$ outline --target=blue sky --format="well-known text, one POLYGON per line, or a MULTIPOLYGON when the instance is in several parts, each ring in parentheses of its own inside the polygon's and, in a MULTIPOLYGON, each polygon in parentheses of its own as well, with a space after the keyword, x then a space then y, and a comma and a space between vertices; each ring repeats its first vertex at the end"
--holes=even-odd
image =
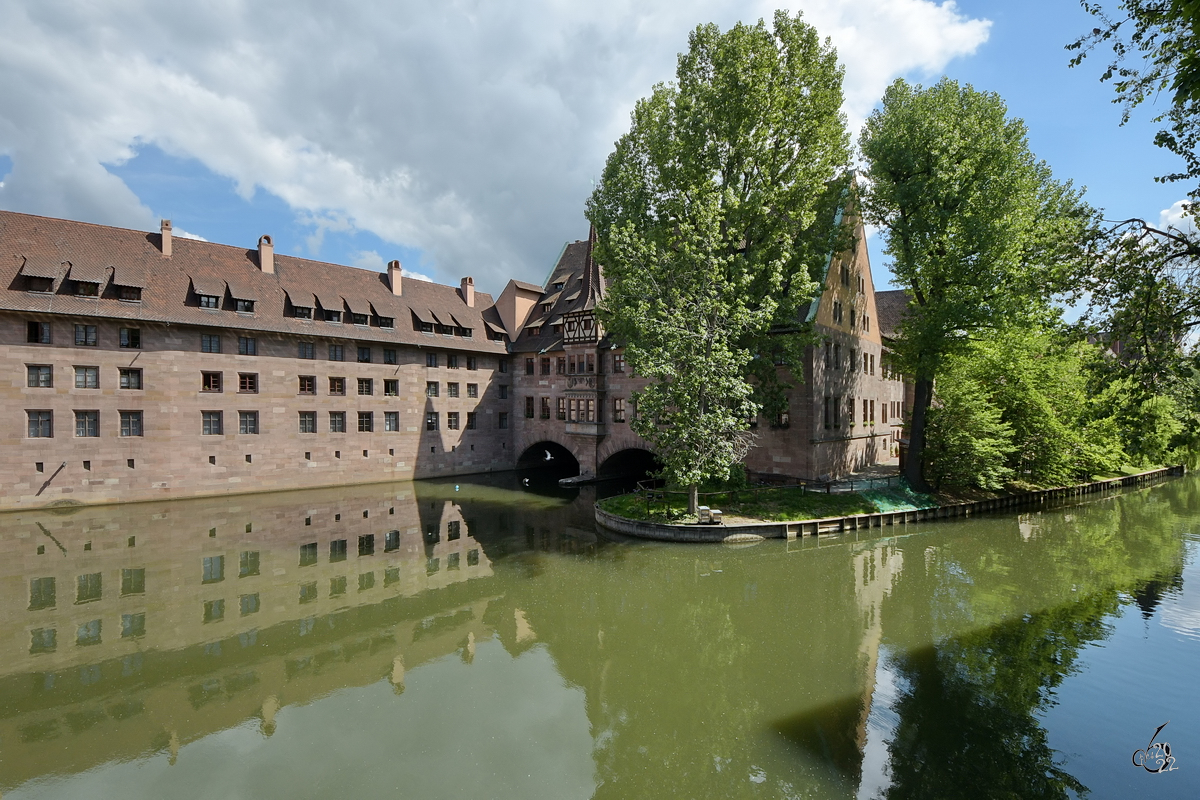
MULTIPOLYGON (((251 247, 262 233, 272 233, 280 251, 378 269, 395 257, 410 271, 450 284, 471 273, 482 288, 496 292, 509 276, 541 282, 564 242, 587 235, 582 206, 616 137, 627 128, 629 108, 658 80, 667 80, 694 24, 768 18, 775 4, 732 0, 563 2, 535 0, 525 3, 349 0, 335 7, 315 0, 227 0, 194 7, 151 0, 0 0, 0 199, 1 208, 150 230, 165 216, 180 230, 209 240, 251 247)), ((835 43, 846 69, 847 113, 855 133, 886 85, 897 76, 928 84, 944 74, 1000 94, 1029 127, 1032 147, 1061 177, 1089 187, 1088 198, 1112 217, 1141 216, 1155 221, 1185 195, 1184 187, 1154 183, 1153 177, 1176 168, 1173 159, 1152 144, 1151 108, 1122 129, 1110 88, 1099 83, 1101 60, 1070 70, 1064 45, 1093 26, 1093 19, 1071 0, 937 3, 926 0, 808 0, 793 5, 835 43)), ((883 266, 877 242, 872 242, 872 260, 883 266)))

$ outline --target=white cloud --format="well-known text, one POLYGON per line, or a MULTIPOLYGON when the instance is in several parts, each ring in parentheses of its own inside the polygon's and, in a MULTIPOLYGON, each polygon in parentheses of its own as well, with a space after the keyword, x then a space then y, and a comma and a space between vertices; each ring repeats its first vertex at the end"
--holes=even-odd
POLYGON ((1184 206, 1189 202, 1185 200, 1178 200, 1171 207, 1160 212, 1158 227, 1162 230, 1174 229, 1186 233, 1197 233, 1195 217, 1184 213, 1184 206))
MULTIPOLYGON (((441 276, 475 275, 490 289, 509 276, 540 280, 563 241, 584 236, 583 204, 636 99, 673 74, 675 57, 695 24, 771 18, 772 3, 719 0, 684 2, 534 0, 519 4, 477 0, 327 3, 316 0, 221 0, 192 4, 129 0, 0 1, 0 150, 12 158, 13 168, 0 189, 0 207, 153 230, 156 217, 104 164, 121 163, 147 142, 229 177, 246 198, 260 187, 280 196, 312 230, 306 247, 315 252, 327 231, 368 230, 387 241, 422 250, 441 276)), ((889 0, 851 4, 834 0, 803 2, 806 18, 833 39, 846 66, 846 110, 855 130, 893 77, 937 75, 952 58, 972 53, 987 37, 989 22, 967 19, 949 1, 889 0)))
MULTIPOLYGON (((352 265, 357 267, 382 272, 387 267, 384 259, 377 251, 369 250, 367 251, 359 251, 352 255, 350 261, 352 265)), ((401 276, 429 282, 433 282, 433 278, 424 274, 411 271, 402 267, 401 276)))
POLYGON ((180 228, 173 228, 173 235, 177 237, 201 241, 208 241, 205 237, 192 233, 180 228))

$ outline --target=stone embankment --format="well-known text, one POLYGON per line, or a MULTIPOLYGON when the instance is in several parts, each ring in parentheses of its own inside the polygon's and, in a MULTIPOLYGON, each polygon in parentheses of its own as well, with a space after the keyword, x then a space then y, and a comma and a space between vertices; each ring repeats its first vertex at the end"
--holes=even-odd
POLYGON ((613 514, 595 505, 595 520, 602 527, 628 536, 661 541, 692 543, 741 542, 771 538, 795 538, 801 536, 831 534, 934 520, 966 518, 990 512, 1029 508, 1161 481, 1169 477, 1183 475, 1186 469, 1180 464, 1133 475, 1071 486, 1045 489, 982 500, 918 509, 795 521, 716 524, 677 524, 635 520, 613 514))

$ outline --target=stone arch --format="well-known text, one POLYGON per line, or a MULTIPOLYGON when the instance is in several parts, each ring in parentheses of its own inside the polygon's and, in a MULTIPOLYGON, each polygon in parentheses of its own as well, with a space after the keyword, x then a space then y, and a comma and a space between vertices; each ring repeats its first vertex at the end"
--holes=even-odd
POLYGON ((661 463, 654 453, 647 448, 634 446, 613 451, 605 458, 599 461, 596 472, 596 477, 600 479, 622 477, 636 477, 640 479, 648 476, 661 468, 661 463))
POLYGON ((580 474, 582 465, 576 454, 567 446, 551 439, 546 438, 525 446, 517 460, 517 469, 549 469, 571 476, 580 474))

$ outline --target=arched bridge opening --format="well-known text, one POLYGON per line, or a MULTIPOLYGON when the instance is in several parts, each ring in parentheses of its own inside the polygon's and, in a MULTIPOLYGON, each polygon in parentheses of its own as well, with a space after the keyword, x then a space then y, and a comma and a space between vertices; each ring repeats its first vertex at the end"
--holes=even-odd
POLYGON ((556 479, 580 475, 580 464, 572 452, 563 445, 550 441, 541 441, 529 446, 517 460, 517 470, 525 472, 535 472, 540 476, 551 476, 556 479))
POLYGON ((600 464, 597 470, 597 478, 602 480, 620 478, 636 481, 646 479, 662 468, 662 464, 654 454, 647 450, 639 448, 627 448, 613 453, 600 464))

